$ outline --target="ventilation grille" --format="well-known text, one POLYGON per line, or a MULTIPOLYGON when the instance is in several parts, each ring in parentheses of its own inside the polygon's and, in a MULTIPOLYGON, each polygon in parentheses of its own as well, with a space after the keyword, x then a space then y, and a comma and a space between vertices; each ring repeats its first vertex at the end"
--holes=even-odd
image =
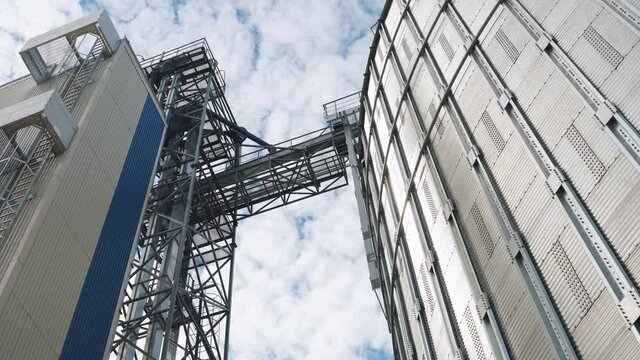
POLYGON ((455 53, 449 42, 444 34, 440 34, 438 40, 445 54, 449 60, 452 60, 455 54, 455 53))
POLYGON ((593 28, 590 26, 584 31, 583 36, 588 43, 610 63, 615 70, 623 60, 623 56, 607 41, 593 28))
POLYGON ((439 136, 439 137, 441 140, 445 130, 445 125, 444 118, 440 117, 438 120, 436 131, 439 136))
POLYGON ((433 313, 435 306, 433 295, 431 288, 429 284, 429 277, 427 271, 426 264, 422 262, 420 269, 420 276, 424 287, 428 309, 428 314, 429 316, 433 313))
POLYGON ((428 205, 432 220, 435 219, 437 212, 434 200, 427 180, 426 176, 422 183, 422 189, 426 198, 427 203, 428 205))
POLYGON ((572 124, 568 129, 566 133, 566 137, 592 174, 597 180, 600 180, 606 171, 605 167, 590 147, 576 128, 572 124))
POLYGON ((502 136, 496 127, 490 115, 489 115, 485 109, 481 116, 481 120, 487 130, 488 134, 499 153, 501 153, 505 146, 505 142, 502 136))
POLYGON ((555 262, 559 268, 566 282, 570 287, 572 295, 580 307, 583 314, 587 312, 591 306, 592 303, 584 286, 578 276, 560 242, 556 240, 551 250, 555 262))
POLYGON ((512 63, 516 61, 519 57, 520 53, 505 33, 500 29, 495 33, 495 38, 499 44, 508 56, 512 63))
POLYGON ((405 55, 409 61, 411 61, 413 53, 406 40, 406 38, 403 38, 401 45, 405 55))
MULTIPOLYGON (((445 129, 445 125, 442 119, 442 117, 440 117, 436 122, 435 127, 436 131, 439 136, 440 141, 442 137, 445 129)), ((436 108, 433 102, 434 101, 432 101, 429 106, 428 111, 432 119, 434 119, 436 114, 436 108)))
POLYGON ((485 223, 485 222, 481 214, 477 203, 474 203, 471 209, 471 214, 474 221, 478 230, 479 234, 484 246, 488 256, 490 257, 495 247, 485 223))
POLYGON ((431 116, 432 119, 435 118, 436 112, 436 108, 432 100, 428 108, 428 111, 431 116))
POLYGON ((467 324, 472 341, 475 352, 476 358, 481 360, 485 360, 487 359, 474 321, 473 320, 472 313, 468 305, 464 313, 464 318, 467 324))
POLYGON ((409 331, 406 323, 404 318, 405 317, 399 316, 399 320, 402 339, 402 342, 404 346, 406 352, 407 358, 411 359, 413 356, 413 351, 409 337, 409 331))

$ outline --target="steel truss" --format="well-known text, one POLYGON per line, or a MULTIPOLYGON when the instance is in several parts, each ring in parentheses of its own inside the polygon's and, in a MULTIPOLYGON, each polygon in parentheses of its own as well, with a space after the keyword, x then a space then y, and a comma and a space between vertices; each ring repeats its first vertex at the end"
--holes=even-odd
MULTIPOLYGON (((343 125, 320 130, 277 144, 269 144, 238 126, 224 96, 225 82, 205 40, 202 39, 141 62, 165 114, 167 129, 152 188, 148 200, 122 301, 110 350, 112 359, 226 359, 228 355, 230 312, 232 294, 236 228, 239 220, 347 185, 348 154, 343 125)), ((357 127, 353 123, 351 130, 357 133, 357 127)))

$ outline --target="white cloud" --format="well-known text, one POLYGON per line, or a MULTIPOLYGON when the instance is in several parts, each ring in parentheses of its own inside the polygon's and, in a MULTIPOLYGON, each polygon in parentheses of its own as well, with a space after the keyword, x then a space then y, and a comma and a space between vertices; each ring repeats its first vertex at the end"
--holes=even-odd
MULTIPOLYGON (((26 73, 17 53, 26 39, 103 6, 109 11, 121 35, 126 35, 139 55, 150 56, 205 36, 226 75, 228 100, 239 124, 275 143, 322 127, 322 103, 359 90, 372 37, 369 28, 376 20, 383 1, 345 0, 310 1, 246 0, 129 1, 115 0, 74 2, 66 0, 18 1, 0 0, 0 83, 26 73)), ((234 359, 357 359, 372 354, 371 349, 390 353, 390 336, 374 295, 370 288, 358 219, 352 189, 347 189, 324 195, 246 220, 239 228, 231 343, 234 359)))

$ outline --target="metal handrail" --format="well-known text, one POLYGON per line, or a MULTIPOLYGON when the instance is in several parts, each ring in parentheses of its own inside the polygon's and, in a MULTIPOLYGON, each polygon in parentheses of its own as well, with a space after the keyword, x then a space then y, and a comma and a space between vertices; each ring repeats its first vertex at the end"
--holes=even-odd
POLYGON ((361 101, 361 92, 359 91, 354 93, 353 93, 324 104, 323 105, 323 115, 326 120, 334 120, 339 113, 346 112, 351 112, 359 110, 361 101))

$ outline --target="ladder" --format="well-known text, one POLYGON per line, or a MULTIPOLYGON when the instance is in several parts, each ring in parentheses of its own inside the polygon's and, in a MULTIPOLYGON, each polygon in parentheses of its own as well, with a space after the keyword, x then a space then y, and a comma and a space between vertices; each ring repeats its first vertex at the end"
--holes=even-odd
POLYGON ((75 72, 65 83, 62 87, 63 101, 72 114, 78 100, 84 89, 89 83, 92 75, 103 56, 104 45, 100 40, 96 40, 87 56, 75 72))

